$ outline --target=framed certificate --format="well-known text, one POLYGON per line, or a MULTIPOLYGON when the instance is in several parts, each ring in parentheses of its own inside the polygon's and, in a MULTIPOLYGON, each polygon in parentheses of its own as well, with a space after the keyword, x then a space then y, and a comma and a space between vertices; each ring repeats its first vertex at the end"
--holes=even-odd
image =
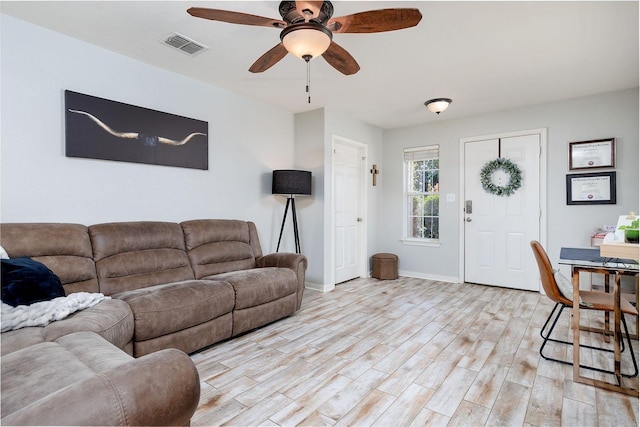
POLYGON ((573 142, 569 143, 569 170, 587 169, 596 168, 611 168, 615 167, 615 138, 578 142, 573 142))
POLYGON ((601 173, 594 173, 574 174, 566 175, 566 189, 567 205, 604 204, 616 204, 616 172, 603 172, 601 173))

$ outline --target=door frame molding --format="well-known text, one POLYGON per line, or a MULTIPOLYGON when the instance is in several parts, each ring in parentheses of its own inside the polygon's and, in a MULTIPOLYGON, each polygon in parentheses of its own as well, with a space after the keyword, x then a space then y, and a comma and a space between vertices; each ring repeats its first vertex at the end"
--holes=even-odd
POLYGON ((459 282, 463 282, 465 278, 465 238, 464 215, 465 177, 465 143, 494 139, 514 137, 530 135, 538 135, 540 139, 539 186, 539 204, 540 208, 539 229, 540 243, 546 247, 547 237, 547 128, 538 128, 534 129, 479 136, 460 138, 459 143, 459 192, 460 196, 458 221, 459 225, 459 273, 458 271, 459 282))
POLYGON ((359 261, 358 259, 360 277, 368 277, 367 252, 367 194, 365 162, 368 156, 368 145, 357 141, 333 134, 331 138, 331 164, 330 183, 331 195, 330 199, 329 243, 329 253, 326 259, 330 281, 329 289, 324 290, 325 292, 335 288, 335 238, 334 234, 335 216, 335 191, 334 160, 335 162, 334 149, 336 144, 340 144, 350 146, 358 149, 361 159, 359 180, 360 184, 359 207, 363 220, 360 224, 358 247, 359 261))

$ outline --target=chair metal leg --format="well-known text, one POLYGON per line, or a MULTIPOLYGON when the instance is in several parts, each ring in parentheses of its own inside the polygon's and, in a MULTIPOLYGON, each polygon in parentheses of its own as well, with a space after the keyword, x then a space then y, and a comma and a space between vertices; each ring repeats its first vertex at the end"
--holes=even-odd
MULTIPOLYGON (((540 349, 540 353, 542 357, 548 360, 556 360, 547 357, 543 354, 543 350, 547 342, 548 341, 560 343, 570 345, 572 345, 573 342, 550 338, 551 333, 560 317, 564 308, 570 307, 557 302, 556 305, 550 314, 542 329, 540 333, 544 341, 540 349), (560 309, 550 328, 549 332, 545 336, 544 331, 552 317, 554 312, 558 307, 560 305, 560 309)), ((603 349, 599 347, 590 346, 585 344, 581 344, 581 347, 596 350, 608 352, 613 352, 613 350, 603 349)), ((622 346, 621 351, 624 351, 624 346, 622 346)))
MULTIPOLYGON (((623 376, 629 378, 635 378, 638 374, 638 367, 634 352, 631 341, 631 337, 629 333, 624 313, 622 313, 621 316, 622 323, 625 330, 628 346, 630 350, 632 361, 634 368, 634 373, 629 375, 621 374, 623 376)), ((623 337, 620 337, 620 341, 623 342, 623 337)))
MULTIPOLYGON (((567 306, 561 303, 556 303, 540 332, 543 342, 540 348, 539 353, 544 359, 561 363, 572 366, 572 362, 567 361, 546 356, 543 352, 544 348, 549 341, 573 346, 572 342, 551 338, 551 334, 555 327, 563 311, 567 306), (549 330, 546 334, 544 332, 555 312, 558 307, 560 307, 557 314, 554 319, 549 330)), ((622 318, 623 324, 627 338, 627 345, 620 348, 623 353, 626 347, 630 349, 634 370, 634 374, 621 374, 623 377, 632 378, 638 375, 638 367, 633 350, 628 329, 623 314, 622 318)), ((580 368, 587 369, 603 373, 612 374, 615 372, 599 368, 580 364, 580 368)), ((580 347, 614 354, 614 350, 605 349, 580 343, 580 347)), ((624 338, 621 336, 617 338, 624 344, 624 338)), ((579 330, 572 333, 580 333, 579 330)))
POLYGON ((544 334, 544 330, 547 326, 553 315, 555 311, 561 304, 562 303, 556 303, 554 307, 546 320, 540 332, 540 334, 543 339, 547 339, 549 335, 548 333, 546 337, 544 334))
POLYGON ((540 348, 539 352, 541 356, 545 359, 567 364, 571 364, 571 363, 564 361, 545 356, 543 352, 544 348, 548 341, 570 344, 567 342, 550 338, 550 336, 565 307, 562 303, 556 303, 540 332, 543 342, 540 348), (545 336, 544 331, 555 312, 560 306, 560 308, 547 334, 545 336))

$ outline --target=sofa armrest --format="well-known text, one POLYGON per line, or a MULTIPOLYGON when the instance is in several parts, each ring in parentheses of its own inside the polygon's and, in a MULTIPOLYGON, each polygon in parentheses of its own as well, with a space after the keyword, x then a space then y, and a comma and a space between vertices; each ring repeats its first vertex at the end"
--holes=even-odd
POLYGON ((303 255, 295 253, 284 253, 271 253, 256 259, 256 267, 262 268, 265 267, 275 267, 292 269, 296 274, 298 283, 297 294, 297 301, 296 310, 300 310, 301 306, 302 298, 305 285, 305 274, 308 264, 307 258, 303 255))
POLYGON ((297 271, 301 266, 305 271, 307 267, 307 258, 303 255, 295 253, 289 253, 284 252, 280 253, 273 253, 260 257, 256 259, 256 267, 272 267, 289 268, 297 271))
POLYGON ((166 349, 130 361, 115 368, 99 373, 85 380, 62 389, 19 410, 2 419, 3 425, 188 425, 198 405, 200 393, 199 376, 194 364, 186 353, 175 349, 166 349))

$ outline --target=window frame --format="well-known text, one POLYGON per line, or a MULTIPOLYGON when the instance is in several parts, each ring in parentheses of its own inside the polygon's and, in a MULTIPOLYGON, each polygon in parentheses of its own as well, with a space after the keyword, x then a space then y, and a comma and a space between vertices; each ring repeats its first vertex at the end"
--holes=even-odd
POLYGON ((438 192, 418 192, 410 191, 409 184, 410 162, 423 160, 438 159, 438 179, 440 175, 440 148, 439 144, 433 144, 418 147, 406 148, 403 149, 403 194, 402 198, 403 208, 403 222, 402 243, 409 245, 430 246, 440 246, 440 199, 439 178, 438 181, 438 192), (409 208, 410 204, 410 197, 417 195, 438 195, 438 214, 434 216, 438 221, 438 239, 413 237, 409 236, 410 214, 409 208), (413 159, 408 158, 413 156, 413 159))

